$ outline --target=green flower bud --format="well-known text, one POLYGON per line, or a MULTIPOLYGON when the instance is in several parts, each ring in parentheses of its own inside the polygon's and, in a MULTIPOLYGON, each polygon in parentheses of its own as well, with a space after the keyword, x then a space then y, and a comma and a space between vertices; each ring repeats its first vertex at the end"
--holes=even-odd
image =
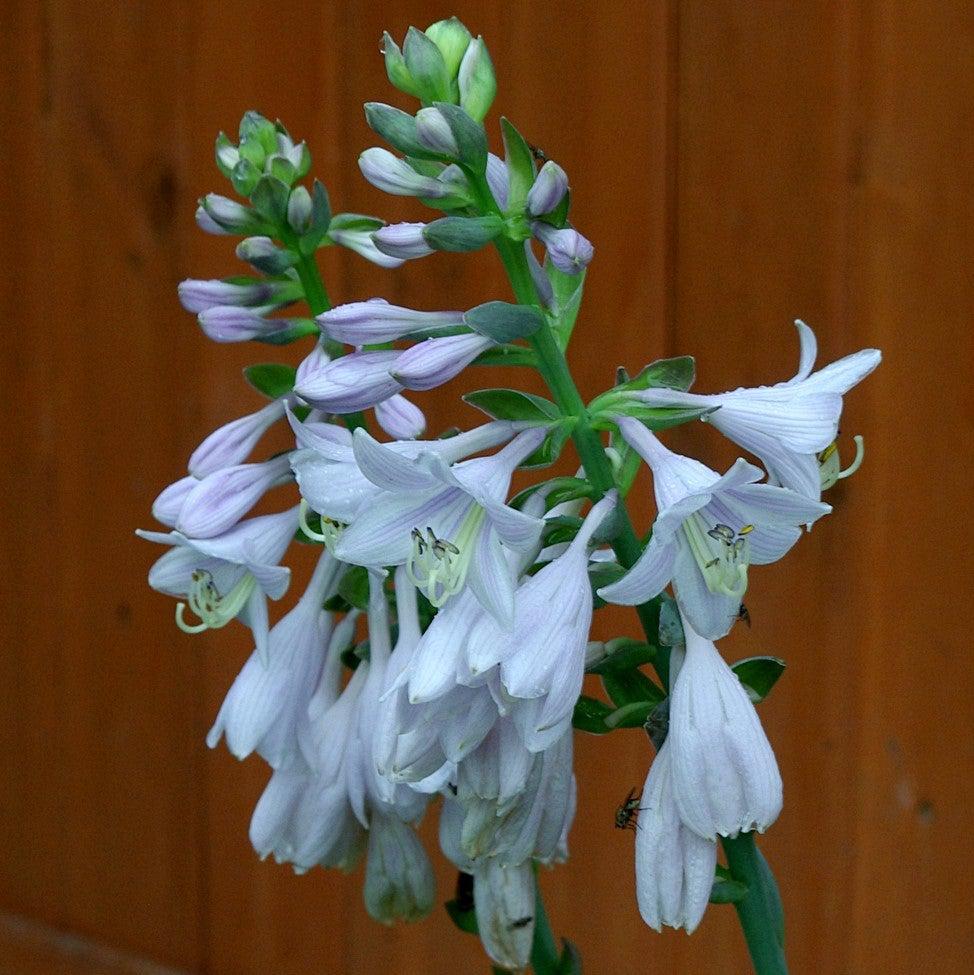
POLYGON ((418 97, 418 91, 399 47, 387 31, 383 35, 383 52, 388 77, 393 86, 407 94, 418 97))
POLYGON ((448 76, 452 79, 456 78, 464 54, 472 39, 472 35, 462 22, 456 17, 452 17, 446 20, 439 21, 431 25, 426 29, 425 33, 436 45, 443 57, 446 67, 448 76))
POLYGON ((275 125, 256 111, 250 110, 244 114, 241 120, 239 130, 240 143, 250 140, 256 141, 263 149, 265 155, 272 153, 277 149, 276 129, 275 125))
POLYGON ((451 101, 451 79, 443 56, 436 44, 425 34, 410 26, 403 47, 403 56, 413 83, 421 100, 425 102, 444 101, 451 101))
POLYGON ((496 80, 493 66, 482 36, 470 42, 464 55, 459 69, 458 80, 461 105, 474 120, 482 122, 490 108, 496 94, 496 80))

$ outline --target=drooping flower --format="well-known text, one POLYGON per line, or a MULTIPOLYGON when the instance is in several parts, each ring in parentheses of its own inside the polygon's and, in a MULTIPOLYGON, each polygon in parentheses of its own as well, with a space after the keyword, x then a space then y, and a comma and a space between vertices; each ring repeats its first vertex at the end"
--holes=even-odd
POLYGON ((624 437, 653 470, 658 513, 650 540, 638 562, 618 581, 600 589, 598 594, 609 601, 628 605, 639 604, 655 596, 672 580, 677 600, 695 629, 713 640, 727 634, 733 625, 748 584, 749 564, 768 564, 781 558, 799 539, 802 526, 831 511, 830 506, 779 486, 756 483, 764 476, 762 470, 740 459, 722 476, 695 460, 669 451, 650 431, 634 418, 620 417, 616 420, 624 437))
POLYGON ((426 419, 421 409, 404 396, 396 394, 374 407, 376 420, 382 429, 396 440, 413 440, 422 436, 426 428, 426 419))
POLYGON ((150 569, 149 584, 153 589, 182 599, 176 608, 176 623, 184 632, 195 633, 222 627, 237 617, 252 629, 258 653, 266 655, 268 634, 267 598, 278 599, 286 592, 291 570, 278 564, 297 530, 299 509, 297 505, 288 511, 254 518, 239 523, 223 534, 213 538, 189 538, 175 530, 168 533, 138 530, 136 534, 145 539, 172 546, 150 569), (188 622, 185 617, 187 608, 199 619, 198 623, 188 622))
POLYGON ((297 732, 320 676, 332 628, 331 615, 322 609, 322 604, 335 589, 344 567, 327 552, 323 551, 307 588, 296 606, 270 630, 266 656, 254 651, 231 686, 207 737, 207 744, 213 749, 225 735, 228 749, 241 760, 256 750, 274 769, 300 759, 297 732))
POLYGON ((775 821, 782 807, 782 782, 774 754, 755 709, 741 682, 720 655, 713 642, 699 635, 684 615, 683 626, 686 642, 686 657, 673 685, 666 743, 670 751, 673 796, 682 822, 698 836, 711 841, 718 836, 736 836, 740 831, 765 830, 775 821))
POLYGON ((617 500, 614 490, 594 506, 568 549, 520 585, 515 595, 514 628, 506 632, 491 618, 484 618, 471 632, 465 646, 470 676, 483 673, 500 663, 500 681, 510 698, 522 699, 512 711, 529 751, 541 751, 563 735, 570 725, 573 707, 581 691, 593 605, 588 573, 588 546, 595 532, 614 508, 617 500))
POLYGON ((541 521, 505 505, 505 500, 513 470, 540 445, 545 435, 544 428, 525 430, 495 455, 448 465, 440 454, 424 450, 413 460, 376 442, 361 429, 354 434, 353 447, 361 473, 383 491, 369 508, 361 512, 340 537, 334 550, 341 560, 367 566, 407 565, 413 582, 439 607, 468 584, 483 606, 505 625, 513 623, 515 578, 504 551, 532 548, 541 530, 541 521))
POLYGON ((631 393, 632 397, 650 406, 720 407, 702 418, 743 448, 761 459, 768 472, 770 481, 792 489, 806 497, 818 500, 821 494, 818 454, 828 448, 836 438, 843 396, 877 367, 881 360, 880 350, 865 349, 834 362, 816 372, 812 372, 817 353, 815 334, 804 322, 796 321, 800 342, 799 370, 792 379, 772 386, 742 388, 719 394, 702 395, 661 388, 653 388, 631 393))
POLYGON ((683 824, 675 800, 670 750, 672 746, 668 738, 653 761, 638 801, 640 809, 636 826, 635 863, 637 901, 642 918, 653 929, 660 931, 663 925, 685 929, 689 934, 697 927, 706 909, 714 880, 716 861, 716 841, 701 837, 683 824))

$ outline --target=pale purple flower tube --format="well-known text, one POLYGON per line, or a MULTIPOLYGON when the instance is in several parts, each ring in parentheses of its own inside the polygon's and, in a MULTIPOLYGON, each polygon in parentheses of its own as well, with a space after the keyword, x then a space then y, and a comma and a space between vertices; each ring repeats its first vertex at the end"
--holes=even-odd
POLYGON ((254 309, 229 306, 216 306, 205 310, 199 314, 198 321, 204 333, 214 341, 222 343, 234 343, 260 338, 267 338, 287 332, 295 327, 297 320, 286 318, 266 318, 259 312, 267 309, 254 309))
POLYGON ((417 406, 400 394, 396 394, 376 405, 374 409, 377 421, 384 431, 397 440, 413 440, 421 436, 426 428, 425 414, 417 406))
POLYGON ((402 353, 395 350, 357 351, 330 362, 319 369, 303 376, 295 389, 295 393, 308 404, 330 413, 348 413, 370 408, 402 390, 404 386, 389 374, 402 353))
POLYGON ((266 431, 285 415, 285 400, 281 399, 268 404, 259 411, 236 419, 220 427, 204 439, 190 457, 188 468, 195 477, 202 478, 220 469, 243 463, 266 431))
POLYGON ((359 165, 362 173, 366 180, 378 188, 393 195, 414 196, 421 196, 435 199, 453 195, 459 187, 432 177, 423 176, 410 167, 406 162, 387 150, 379 147, 374 147, 364 151, 359 158, 359 165))
POLYGON ((372 239, 377 249, 391 257, 406 260, 424 257, 434 252, 434 248, 430 247, 422 233, 427 224, 419 222, 404 222, 383 227, 372 234, 372 239))
POLYGON ((152 508, 153 517, 161 523, 171 528, 175 526, 184 502, 187 496, 199 482, 197 477, 191 476, 186 476, 166 487, 157 497, 153 503, 152 508))
POLYGON ((428 390, 443 384, 456 376, 479 355, 495 344, 491 339, 475 334, 428 339, 399 354, 390 367, 391 374, 402 386, 415 390, 428 390))
POLYGON ((240 464, 217 471, 200 480, 185 497, 175 528, 186 536, 201 539, 214 537, 230 529, 273 487, 293 479, 289 456, 285 454, 266 462, 253 464, 240 464))
POLYGON ((197 314, 215 307, 235 306, 240 307, 278 306, 300 298, 300 286, 295 282, 256 281, 248 284, 238 284, 217 279, 213 280, 186 279, 177 286, 179 299, 185 310, 197 314))
POLYGON ((556 163, 549 160, 541 168, 527 196, 527 212, 533 216, 540 216, 554 211, 561 202, 568 190, 568 177, 564 170, 556 163))
POLYGON ((532 223, 533 234, 544 243, 551 261, 557 269, 567 274, 578 274, 590 263, 594 255, 594 249, 591 243, 582 235, 572 228, 557 229, 540 221, 532 223))
POLYGON ((351 250, 378 266, 391 269, 402 265, 405 259, 391 255, 377 247, 372 238, 373 231, 365 229, 361 230, 337 229, 329 232, 329 236, 333 242, 351 250))
POLYGON ((338 306, 319 315, 316 320, 324 332, 337 341, 356 346, 393 341, 421 330, 460 326, 463 322, 463 311, 419 311, 377 300, 353 302, 338 306))

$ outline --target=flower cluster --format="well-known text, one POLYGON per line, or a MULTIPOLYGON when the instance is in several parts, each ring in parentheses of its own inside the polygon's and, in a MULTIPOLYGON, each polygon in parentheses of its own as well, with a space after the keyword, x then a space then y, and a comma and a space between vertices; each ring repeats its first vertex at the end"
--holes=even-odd
MULTIPOLYGON (((724 661, 714 644, 742 617, 751 568, 781 559, 829 508, 820 494, 859 465, 842 471, 834 448, 843 395, 877 365, 880 353, 867 349, 814 373, 815 336, 800 322, 800 371, 789 383, 712 395, 691 394, 692 359, 657 362, 581 407, 562 357, 576 319, 593 247, 569 222, 569 177, 503 121, 504 158, 489 152, 484 121, 495 92, 487 47, 454 18, 383 44, 390 81, 424 105, 413 115, 377 102, 366 105, 368 123, 402 155, 377 147, 361 153, 360 168, 367 181, 392 194, 412 196, 445 214, 432 221, 386 225, 376 218, 334 213, 323 184, 300 185, 312 165, 307 147, 254 111, 243 116, 238 142, 219 136, 216 162, 246 204, 210 193, 201 200, 197 221, 208 232, 243 236, 236 253, 257 275, 181 284, 178 295, 208 337, 219 342, 308 343, 298 366, 258 363, 246 375, 269 404, 216 429, 190 455, 187 474, 161 492, 151 510, 168 530, 138 533, 169 548, 149 571, 150 586, 177 599, 175 623, 190 634, 240 621, 252 631, 254 650, 230 688, 207 740, 242 758, 256 752, 272 769, 250 825, 254 848, 302 872, 319 865, 350 869, 366 854, 364 897, 369 914, 384 922, 422 917, 436 900, 431 865, 415 828, 431 805, 438 809, 442 852, 472 884, 472 904, 452 903, 455 915, 467 912, 495 966, 520 971, 532 956, 537 913, 536 865, 564 860, 576 804, 572 727, 604 734, 617 728, 645 728, 658 749, 641 796, 623 807, 619 824, 636 826, 637 904, 648 925, 697 926, 714 887, 718 840, 769 827, 782 807, 782 780, 752 700, 761 693, 724 661), (387 268, 436 253, 495 246, 511 276, 516 302, 490 300, 465 310, 413 310, 376 297, 331 305, 314 259, 319 250, 337 244, 387 268), (488 416, 481 425, 423 440, 427 419, 410 397, 495 361, 537 367, 554 399, 488 388, 464 397, 488 416), (665 447, 655 432, 696 418, 712 425, 764 466, 741 457, 723 474, 665 447), (607 601, 664 614, 669 632, 647 631, 645 642, 589 643, 593 611, 607 601), (318 548, 317 564, 301 597, 272 627, 267 601, 283 598, 292 576, 283 560, 294 540, 318 548), (657 513, 645 546, 634 533, 624 502, 643 461, 653 474, 657 513), (571 437, 580 455, 576 476, 541 478, 512 497, 512 479, 552 464, 571 437), (276 425, 289 436, 289 450, 258 460, 261 440, 276 425), (581 695, 586 671, 601 674, 611 704, 581 695), (287 495, 276 514, 251 514, 287 495), (652 662, 661 686, 642 670, 652 662)), ((751 665, 764 675, 771 657, 751 665)))

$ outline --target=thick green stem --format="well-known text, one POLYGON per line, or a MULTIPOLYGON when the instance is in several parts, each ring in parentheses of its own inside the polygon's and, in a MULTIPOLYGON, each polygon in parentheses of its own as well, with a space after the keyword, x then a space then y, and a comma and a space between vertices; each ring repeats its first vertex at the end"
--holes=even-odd
POLYGON ((546 913, 540 884, 536 884, 535 924, 531 955, 531 965, 535 975, 557 975, 560 967, 560 953, 546 913))
POLYGON ((787 966, 784 951, 784 917, 779 893, 772 871, 757 846, 753 832, 746 832, 732 839, 724 838, 722 842, 730 871, 736 879, 747 885, 748 894, 735 905, 751 958, 757 975, 787 975, 787 966))
MULTIPOLYGON (((538 358, 540 371, 553 397, 563 414, 577 419, 572 432, 572 437, 588 479, 601 495, 615 487, 613 468, 597 432, 591 428, 585 404, 576 386, 563 353, 550 329, 545 325, 529 340, 538 358)), ((497 247, 510 279, 516 297, 520 303, 541 307, 523 250, 519 245, 506 239, 498 239, 497 247)), ((620 563, 627 569, 636 563, 644 548, 635 532, 624 502, 620 502, 617 512, 619 531, 612 544, 620 563)), ((635 607, 648 640, 653 644, 657 643, 659 623, 659 604, 654 600, 635 607)))

